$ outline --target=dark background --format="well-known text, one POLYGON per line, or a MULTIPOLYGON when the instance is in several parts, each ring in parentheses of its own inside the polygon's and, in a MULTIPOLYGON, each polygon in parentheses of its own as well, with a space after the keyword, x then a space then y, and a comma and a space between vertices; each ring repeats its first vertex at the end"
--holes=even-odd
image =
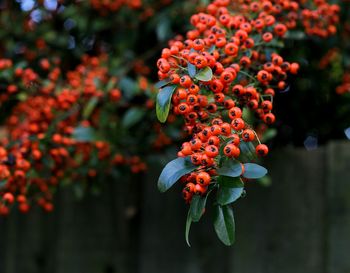
POLYGON ((350 146, 347 142, 333 142, 319 149, 308 152, 303 149, 285 149, 274 152, 264 164, 269 168, 272 180, 271 187, 264 187, 254 182, 247 185, 247 196, 234 205, 236 228, 236 244, 232 247, 224 247, 217 238, 211 223, 211 211, 209 207, 201 222, 192 226, 190 238, 192 245, 190 249, 185 243, 184 234, 186 207, 181 204, 181 197, 175 189, 165 194, 160 194, 156 188, 156 178, 162 166, 155 162, 151 172, 145 177, 132 181, 109 181, 102 195, 97 197, 89 195, 81 201, 77 201, 72 192, 67 189, 60 192, 56 197, 57 209, 49 215, 37 209, 26 215, 13 214, 0 222, 0 269, 2 273, 75 273, 80 272, 93 273, 180 272, 187 273, 206 272, 273 273, 277 272, 294 273, 347 273, 350 269, 350 263, 347 257, 350 247, 350 196, 348 163, 350 159, 350 146), (136 194, 135 188, 143 190, 136 194))

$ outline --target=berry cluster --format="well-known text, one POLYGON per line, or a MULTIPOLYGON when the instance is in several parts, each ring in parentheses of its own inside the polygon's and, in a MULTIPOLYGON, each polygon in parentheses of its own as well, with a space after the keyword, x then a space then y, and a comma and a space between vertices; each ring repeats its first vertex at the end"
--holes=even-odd
MULTIPOLYGON (((182 177, 185 184, 183 191, 184 198, 189 204, 195 194, 204 195, 210 190, 210 184, 215 184, 218 169, 225 158, 233 158, 244 163, 244 146, 250 143, 258 156, 266 156, 269 148, 260 142, 254 129, 255 124, 249 124, 246 113, 251 112, 262 122, 269 125, 275 122, 275 117, 272 112, 275 93, 289 88, 286 80, 289 74, 296 74, 299 68, 299 64, 286 61, 277 51, 282 39, 288 30, 295 29, 299 22, 304 26, 306 33, 323 37, 335 32, 334 25, 337 21, 338 6, 319 1, 313 1, 310 6, 315 5, 316 9, 312 11, 306 8, 308 3, 293 1, 242 1, 216 0, 207 7, 206 12, 193 15, 190 22, 195 28, 187 32, 186 39, 178 38, 169 42, 169 48, 163 49, 161 57, 157 63, 159 79, 167 86, 175 86, 171 101, 173 114, 184 116, 186 130, 191 137, 190 141, 184 143, 178 153, 178 157, 190 157, 192 164, 197 166, 196 170, 182 177)), ((242 165, 241 176, 245 173, 242 165)), ((159 95, 164 91, 160 88, 159 95)))
POLYGON ((141 7, 142 5, 142 1, 140 0, 90 0, 90 3, 93 8, 100 11, 101 12, 114 12, 118 11, 121 7, 125 6, 132 9, 137 9, 141 7))
MULTIPOLYGON (((87 182, 95 180, 99 176, 108 176, 117 170, 132 173, 140 173, 147 169, 146 163, 137 155, 141 150, 135 150, 113 140, 113 135, 97 135, 101 132, 120 131, 132 129, 133 124, 129 125, 126 116, 129 109, 137 108, 142 114, 154 108, 152 96, 146 92, 149 84, 144 78, 140 78, 140 99, 133 103, 126 99, 121 90, 117 87, 119 79, 110 75, 106 66, 108 59, 107 54, 96 57, 83 56, 82 61, 75 69, 63 75, 59 60, 40 59, 39 63, 40 71, 35 72, 29 68, 14 68, 10 60, 4 59, 0 60, 0 68, 3 75, 8 75, 10 82, 1 89, 0 101, 3 107, 18 99, 22 100, 15 105, 7 119, 0 145, 0 214, 8 214, 10 205, 17 203, 20 211, 25 212, 35 203, 50 212, 53 208, 52 199, 55 188, 65 180, 87 182)), ((159 129, 155 128, 155 134, 150 141, 157 144, 160 148, 168 144, 172 141, 164 134, 158 136, 159 129)), ((145 133, 150 134, 148 126, 145 133)))
POLYGON ((301 14, 302 20, 302 24, 305 30, 305 33, 309 35, 316 35, 320 37, 325 38, 331 35, 333 35, 337 32, 336 26, 339 22, 339 14, 340 8, 338 5, 329 3, 325 0, 314 0, 313 5, 317 8, 310 9, 306 8, 302 10, 301 14))
POLYGON ((52 197, 58 186, 72 184, 78 193, 97 189, 105 181, 143 172, 147 169, 146 156, 162 149, 182 136, 177 125, 166 127, 159 126, 154 115, 156 90, 149 76, 153 70, 148 61, 153 60, 158 51, 157 44, 170 33, 170 29, 182 25, 182 20, 174 20, 178 14, 190 14, 199 4, 199 0, 183 1, 162 0, 157 1, 129 0, 51 1, 27 1, 7 2, 1 5, 1 30, 2 43, 0 49, 0 106, 2 111, 0 133, 0 214, 7 214, 12 204, 24 212, 37 203, 47 211, 53 210, 52 197), (144 38, 153 36, 158 39, 148 39, 143 45, 144 38), (157 28, 166 18, 169 23, 157 28))

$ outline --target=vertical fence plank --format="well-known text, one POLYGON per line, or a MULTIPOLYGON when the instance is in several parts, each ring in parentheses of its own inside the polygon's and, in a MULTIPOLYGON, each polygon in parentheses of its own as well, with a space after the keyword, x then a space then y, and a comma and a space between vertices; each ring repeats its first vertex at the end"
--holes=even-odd
POLYGON ((190 238, 192 246, 190 249, 186 244, 184 234, 187 209, 181 196, 181 188, 177 187, 164 194, 159 193, 156 186, 161 167, 158 162, 154 162, 151 172, 148 176, 144 186, 143 197, 143 212, 141 221, 142 225, 140 240, 139 273, 161 273, 165 272, 170 273, 208 273, 213 272, 228 273, 228 261, 230 257, 230 248, 223 246, 216 238, 211 221, 210 208, 204 220, 199 223, 193 223, 190 238))
MULTIPOLYGON (((62 207, 60 219, 60 231, 57 235, 55 257, 56 269, 56 273, 74 273, 78 272, 91 273, 134 273, 132 265, 130 265, 129 260, 135 248, 130 248, 129 243, 133 234, 128 233, 131 229, 126 212, 127 200, 131 197, 128 194, 128 187, 121 185, 114 187, 113 183, 119 183, 119 181, 111 181, 104 190, 102 195, 98 196, 88 196, 78 203, 71 194, 65 193, 62 198, 62 207)), ((128 185, 128 181, 124 181, 125 184, 128 185)))
POLYGON ((5 241, 6 249, 4 254, 5 258, 5 272, 8 273, 24 272, 33 273, 42 273, 44 269, 46 260, 45 259, 45 251, 42 247, 42 242, 43 238, 42 233, 42 224, 41 222, 43 214, 38 208, 32 210, 30 214, 21 215, 18 211, 14 211, 12 215, 6 219, 6 239, 5 241))
POLYGON ((68 273, 81 271, 87 273, 102 272, 108 258, 108 254, 105 250, 111 247, 110 243, 111 227, 110 217, 106 217, 109 212, 102 209, 106 206, 106 200, 102 198, 94 198, 88 197, 80 203, 76 202, 71 194, 67 193, 63 196, 62 204, 65 209, 61 213, 59 234, 56 234, 57 238, 56 259, 57 266, 56 273, 68 273))
POLYGON ((324 202, 325 172, 324 149, 309 152, 299 149, 281 151, 271 156, 266 163, 271 174, 273 186, 264 189, 254 183, 248 187, 248 195, 246 199, 239 202, 236 211, 238 241, 234 248, 232 267, 234 273, 275 273, 279 272, 288 273, 319 273, 324 272, 324 239, 325 235, 324 222, 325 207, 324 202))
MULTIPOLYGON (((0 273, 75 273, 79 272, 90 273, 136 273, 137 266, 134 261, 138 250, 135 244, 139 226, 134 223, 135 213, 128 213, 128 208, 135 206, 136 201, 135 192, 130 189, 137 181, 133 182, 125 181, 121 184, 117 181, 110 181, 100 196, 89 196, 78 202, 71 191, 62 190, 56 197, 56 209, 52 214, 47 214, 35 207, 28 215, 22 215, 15 211, 6 219, 2 219, 0 231, 4 231, 1 238, 0 265, 0 273)), ((132 209, 137 213, 137 208, 132 209)))
POLYGON ((327 190, 328 196, 328 227, 329 231, 328 246, 328 267, 327 272, 332 273, 346 273, 350 272, 350 262, 349 258, 350 248, 350 148, 349 141, 345 142, 339 142, 331 143, 328 147, 328 186, 327 190))

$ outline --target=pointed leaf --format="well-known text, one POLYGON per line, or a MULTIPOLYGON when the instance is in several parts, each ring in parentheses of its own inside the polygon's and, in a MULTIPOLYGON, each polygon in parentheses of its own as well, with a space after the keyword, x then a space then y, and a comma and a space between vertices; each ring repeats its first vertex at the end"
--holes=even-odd
POLYGON ((189 234, 192 221, 190 213, 190 211, 188 211, 186 222, 185 235, 186 242, 189 247, 191 247, 189 240, 189 234))
POLYGON ((263 135, 261 139, 261 141, 265 143, 270 140, 274 138, 277 134, 277 130, 273 128, 269 129, 268 129, 263 135))
POLYGON ((232 208, 228 205, 224 206, 216 206, 215 211, 214 226, 216 233, 218 237, 225 245, 229 246, 233 244, 235 240, 235 228, 234 217, 232 208))
POLYGON ((7 181, 5 180, 1 180, 0 183, 0 190, 3 190, 5 187, 7 183, 7 181))
POLYGON ((301 31, 288 31, 285 36, 286 39, 298 40, 302 40, 305 39, 306 35, 305 32, 301 31))
POLYGON ((170 80, 168 79, 163 80, 158 82, 154 85, 155 87, 155 88, 159 89, 165 86, 169 83, 170 83, 170 80))
POLYGON ((213 45, 208 49, 208 53, 213 53, 215 51, 216 47, 217 46, 213 45))
POLYGON ((140 108, 130 108, 124 115, 122 121, 122 126, 125 128, 129 128, 141 121, 145 114, 145 110, 140 108))
POLYGON ((257 180, 257 182, 261 185, 265 187, 270 187, 272 183, 271 177, 267 175, 265 175, 265 176, 257 180))
POLYGON ((241 151, 241 155, 239 159, 241 159, 245 161, 251 161, 256 159, 257 157, 257 156, 255 152, 255 146, 250 142, 244 142, 244 141, 240 143, 239 147, 241 151))
POLYGON ((197 166, 193 165, 188 157, 184 158, 180 157, 175 159, 168 163, 162 171, 162 172, 158 180, 158 189, 162 192, 164 192, 174 185, 182 176, 191 172, 197 168, 197 166))
POLYGON ((206 82, 211 80, 213 76, 213 73, 210 67, 206 67, 202 69, 195 75, 195 77, 196 79, 201 81, 206 82))
POLYGON ((75 141, 88 142, 96 140, 96 135, 94 130, 90 127, 89 127, 80 126, 75 128, 72 134, 73 139, 77 140, 75 141))
POLYGON ((242 173, 242 168, 241 163, 236 160, 232 159, 227 159, 229 160, 225 160, 222 165, 217 171, 218 174, 220 175, 232 177, 239 177, 242 173))
POLYGON ((159 41, 163 41, 167 40, 167 38, 171 37, 172 32, 171 29, 171 22, 169 18, 165 16, 162 16, 161 20, 159 20, 159 22, 157 25, 156 29, 157 37, 159 41))
POLYGON ((242 195, 244 189, 243 187, 235 188, 224 187, 220 187, 217 192, 217 202, 221 205, 223 206, 234 202, 242 195))
POLYGON ((193 222, 198 222, 203 214, 204 212, 205 207, 207 198, 207 196, 203 197, 199 195, 194 195, 191 202, 190 211, 191 218, 193 222))
POLYGON ((188 63, 188 68, 187 66, 188 70, 189 76, 192 78, 196 76, 197 70, 196 71, 196 66, 190 63, 188 63))
POLYGON ((96 97, 92 97, 87 104, 84 109, 82 114, 84 119, 88 119, 94 110, 98 103, 98 98, 96 97))
POLYGON ((134 79, 128 77, 124 77, 120 80, 119 85, 120 87, 123 92, 123 96, 127 99, 129 100, 133 97, 134 97, 138 90, 139 90, 138 85, 134 79))
POLYGON ((257 164, 253 163, 247 163, 243 165, 245 170, 243 174, 243 177, 250 179, 255 179, 260 178, 266 175, 268 171, 267 170, 267 169, 257 164))
POLYGON ((244 187, 244 183, 242 182, 241 178, 237 177, 219 176, 217 179, 217 183, 218 182, 220 186, 231 188, 237 188, 244 187))
POLYGON ((175 91, 176 87, 175 85, 170 85, 172 86, 167 86, 159 90, 159 92, 157 96, 156 109, 156 113, 159 121, 163 123, 166 121, 169 113, 171 100, 173 92, 175 91))

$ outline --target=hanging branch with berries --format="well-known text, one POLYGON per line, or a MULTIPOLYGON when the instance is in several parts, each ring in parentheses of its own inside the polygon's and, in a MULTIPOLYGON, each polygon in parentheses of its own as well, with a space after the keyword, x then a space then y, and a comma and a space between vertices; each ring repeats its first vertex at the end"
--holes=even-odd
POLYGON ((183 196, 189 208, 186 224, 186 240, 189 245, 189 232, 191 223, 199 221, 204 213, 209 195, 213 196, 214 216, 214 227, 218 237, 226 245, 232 245, 235 240, 235 228, 232 204, 245 193, 244 186, 248 180, 261 178, 267 174, 267 170, 256 163, 257 158, 268 155, 268 147, 260 142, 258 135, 254 130, 259 123, 272 124, 276 121, 272 111, 275 92, 284 90, 287 86, 286 81, 289 74, 297 74, 300 65, 285 61, 279 52, 287 33, 290 39, 293 33, 287 31, 301 27, 306 34, 326 37, 335 33, 335 24, 338 20, 339 6, 329 4, 325 1, 280 1, 270 0, 258 1, 216 0, 207 6, 206 12, 193 15, 190 22, 195 28, 187 32, 186 39, 178 38, 169 42, 169 48, 163 49, 161 56, 157 63, 159 80, 156 111, 159 121, 166 122, 170 110, 176 115, 183 116, 189 137, 189 141, 183 143, 177 158, 167 164, 159 177, 158 187, 161 192, 166 191, 178 181, 183 184, 183 196), (254 121, 249 121, 246 117, 250 111, 258 118, 254 121), (311 11, 308 6, 316 7, 311 11))

